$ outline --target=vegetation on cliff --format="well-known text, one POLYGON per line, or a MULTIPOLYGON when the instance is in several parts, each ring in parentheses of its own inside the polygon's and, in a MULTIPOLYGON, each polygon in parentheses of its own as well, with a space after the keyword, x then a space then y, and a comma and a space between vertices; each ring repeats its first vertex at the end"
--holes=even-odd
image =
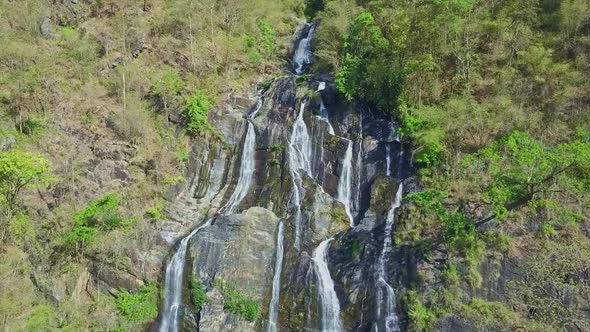
POLYGON ((156 317, 158 290, 152 283, 160 278, 160 261, 165 253, 155 241, 159 221, 166 218, 166 194, 170 186, 182 181, 191 138, 204 146, 219 136, 209 122, 208 111, 231 96, 250 92, 263 75, 275 72, 284 64, 282 57, 297 23, 296 18, 303 16, 303 2, 259 0, 232 1, 194 0, 148 0, 56 1, 0 1, 0 143, 0 330, 142 330, 145 324, 156 317))
POLYGON ((382 1, 308 0, 316 18, 321 21, 314 44, 316 58, 315 71, 334 71, 336 86, 343 96, 368 103, 375 112, 390 114, 401 124, 400 133, 412 146, 412 160, 417 167, 422 191, 408 196, 396 222, 395 243, 399 246, 409 245, 418 259, 419 279, 406 297, 406 311, 410 330, 438 330, 454 316, 474 330, 508 330, 523 327, 528 330, 589 329, 588 308, 579 304, 588 302, 588 267, 581 268, 589 258, 588 223, 590 215, 590 79, 590 4, 583 0, 544 1, 534 0, 481 1, 473 0, 425 1, 382 1))

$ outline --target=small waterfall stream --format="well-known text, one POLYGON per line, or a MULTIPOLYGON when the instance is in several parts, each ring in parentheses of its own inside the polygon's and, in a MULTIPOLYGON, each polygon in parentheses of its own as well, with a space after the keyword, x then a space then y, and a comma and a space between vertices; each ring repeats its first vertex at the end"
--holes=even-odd
POLYGON ((332 237, 321 242, 315 250, 314 250, 312 259, 316 276, 318 280, 318 294, 321 307, 321 312, 322 332, 337 332, 342 331, 342 325, 340 317, 340 304, 334 288, 334 283, 329 271, 327 263, 327 252, 329 244, 333 239, 332 237))
POLYGON ((247 119, 247 132, 242 151, 242 157, 241 161, 238 181, 235 189, 232 195, 226 204, 226 208, 224 210, 224 214, 232 214, 234 210, 240 203, 246 195, 250 187, 255 167, 255 162, 254 158, 256 135, 254 125, 247 119))
POLYGON ((382 330, 388 332, 400 331, 399 320, 396 313, 396 303, 395 293, 392 287, 386 281, 387 276, 386 263, 389 259, 392 249, 392 231, 395 219, 395 211, 401 206, 401 202, 403 191, 403 184, 400 183, 396 194, 394 202, 388 212, 385 226, 383 247, 378 260, 377 271, 377 276, 378 280, 377 285, 377 319, 376 324, 382 324, 383 329, 379 329, 378 325, 375 325, 375 330, 378 331, 382 330))
POLYGON ((178 332, 178 327, 179 311, 182 299, 182 292, 186 253, 189 240, 202 229, 211 225, 211 218, 206 223, 193 230, 190 234, 181 240, 179 247, 166 268, 164 295, 164 306, 159 327, 159 331, 164 332, 178 332))
POLYGON ((293 61, 297 66, 295 69, 295 74, 299 75, 303 73, 305 67, 311 63, 312 54, 311 49, 311 43, 316 27, 314 23, 309 29, 307 36, 301 39, 293 57, 293 61))
POLYGON ((266 332, 277 332, 278 307, 280 294, 280 280, 282 269, 283 256, 284 252, 284 247, 283 243, 284 239, 284 223, 280 221, 277 236, 275 266, 272 287, 272 296, 271 301, 269 307, 269 324, 266 332))
POLYGON ((352 215, 351 208, 352 188, 352 150, 353 142, 347 139, 348 143, 344 158, 342 162, 342 168, 339 181, 338 188, 338 200, 344 204, 346 213, 350 221, 350 226, 354 228, 354 219, 352 215))
MULTIPOLYGON (((320 103, 319 118, 327 124, 328 128, 328 133, 331 135, 335 135, 335 133, 334 129, 329 120, 327 109, 325 105, 322 97, 320 93, 320 103)), ((325 89, 325 82, 320 82, 319 85, 317 92, 321 91, 325 89)))
POLYGON ((303 175, 307 174, 308 176, 312 177, 309 156, 311 156, 311 143, 307 127, 303 119, 303 115, 306 103, 302 101, 299 114, 293 126, 293 130, 291 136, 288 151, 289 163, 289 167, 293 181, 293 194, 292 201, 295 211, 295 247, 299 250, 301 243, 301 234, 302 230, 301 219, 301 205, 303 197, 303 175))
MULTIPOLYGON (((184 274, 187 246, 191 238, 204 228, 210 226, 213 219, 212 217, 204 224, 194 230, 181 240, 179 247, 170 261, 166 269, 164 288, 164 305, 158 330, 161 332, 178 332, 179 311, 182 300, 182 294, 184 282, 184 274)), ((221 214, 227 215, 233 213, 234 209, 238 206, 246 195, 250 187, 255 168, 254 157, 256 137, 254 126, 249 119, 253 118, 264 104, 260 92, 255 109, 249 116, 247 122, 248 127, 242 150, 242 157, 237 185, 229 200, 221 210, 221 214)))

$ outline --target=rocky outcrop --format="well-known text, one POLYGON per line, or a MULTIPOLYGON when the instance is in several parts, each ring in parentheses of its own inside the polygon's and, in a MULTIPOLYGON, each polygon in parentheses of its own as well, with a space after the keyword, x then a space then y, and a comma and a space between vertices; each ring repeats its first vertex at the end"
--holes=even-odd
POLYGON ((199 279, 206 288, 209 301, 200 313, 200 321, 191 323, 199 327, 199 331, 225 331, 229 329, 237 331, 247 331, 255 329, 255 323, 250 323, 223 310, 223 304, 227 301, 222 294, 217 284, 223 282, 233 289, 262 305, 266 298, 272 282, 274 255, 276 243, 275 239, 279 220, 275 214, 265 208, 253 207, 237 215, 221 216, 215 219, 212 225, 203 229, 189 244, 189 248, 187 260, 191 266, 188 270, 192 272, 191 276, 199 279))

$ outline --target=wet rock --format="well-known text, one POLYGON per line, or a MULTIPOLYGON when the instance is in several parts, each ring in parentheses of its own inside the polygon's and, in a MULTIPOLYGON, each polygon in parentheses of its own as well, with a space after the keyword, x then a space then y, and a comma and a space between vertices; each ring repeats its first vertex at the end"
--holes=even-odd
POLYGON ((202 331, 225 331, 231 327, 231 330, 243 331, 252 330, 254 325, 230 314, 222 312, 224 298, 216 293, 215 280, 222 281, 234 289, 244 294, 249 298, 263 305, 272 281, 274 257, 276 243, 275 239, 278 225, 278 218, 269 210, 258 207, 253 207, 240 214, 217 217, 212 225, 203 229, 190 241, 188 251, 188 258, 191 274, 199 279, 207 288, 210 295, 208 307, 202 311, 199 325, 202 331))

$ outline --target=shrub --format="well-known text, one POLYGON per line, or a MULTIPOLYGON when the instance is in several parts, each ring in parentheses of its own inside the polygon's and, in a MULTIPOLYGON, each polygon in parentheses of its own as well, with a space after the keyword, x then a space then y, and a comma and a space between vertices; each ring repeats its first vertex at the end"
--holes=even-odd
POLYGON ((435 315, 422 304, 419 299, 416 291, 412 290, 413 291, 409 291, 405 298, 406 305, 409 319, 412 324, 416 330, 421 331, 429 331, 433 323, 436 318, 435 315))
POLYGON ((158 298, 158 287, 152 282, 141 287, 138 294, 132 294, 125 290, 121 291, 116 298, 116 305, 120 314, 126 318, 129 322, 136 323, 146 323, 156 318, 158 314, 157 300, 158 298))
POLYGON ((209 123, 207 118, 209 110, 213 107, 211 100, 203 91, 199 90, 187 99, 183 114, 185 129, 189 135, 195 136, 204 132, 205 131, 211 131, 212 127, 209 123))
POLYGON ((354 259, 358 258, 362 254, 363 248, 363 246, 357 240, 353 240, 351 246, 351 252, 352 256, 354 259))
POLYGON ((276 144, 269 147, 269 151, 272 152, 280 152, 284 150, 285 150, 286 147, 284 145, 280 144, 276 144))
POLYGON ((111 226, 117 223, 116 219, 120 219, 115 215, 120 204, 120 197, 115 193, 105 195, 104 197, 91 201, 85 209, 77 213, 74 217, 74 221, 76 225, 96 227, 103 225, 111 226))
POLYGON ((191 293, 191 299, 194 306, 199 310, 206 304, 208 300, 206 295, 199 280, 197 278, 193 277, 189 280, 189 281, 191 293))
POLYGON ((261 304, 246 297, 243 293, 239 292, 222 280, 216 278, 215 283, 216 287, 220 288, 225 300, 224 309, 250 322, 253 322, 257 320, 261 313, 261 304))
POLYGON ((442 274, 443 279, 447 285, 455 285, 459 283, 460 279, 460 278, 459 274, 455 265, 451 264, 446 264, 442 274))
POLYGON ((150 220, 154 222, 162 219, 162 211, 163 207, 161 202, 158 202, 155 207, 148 208, 146 211, 146 214, 150 220))

